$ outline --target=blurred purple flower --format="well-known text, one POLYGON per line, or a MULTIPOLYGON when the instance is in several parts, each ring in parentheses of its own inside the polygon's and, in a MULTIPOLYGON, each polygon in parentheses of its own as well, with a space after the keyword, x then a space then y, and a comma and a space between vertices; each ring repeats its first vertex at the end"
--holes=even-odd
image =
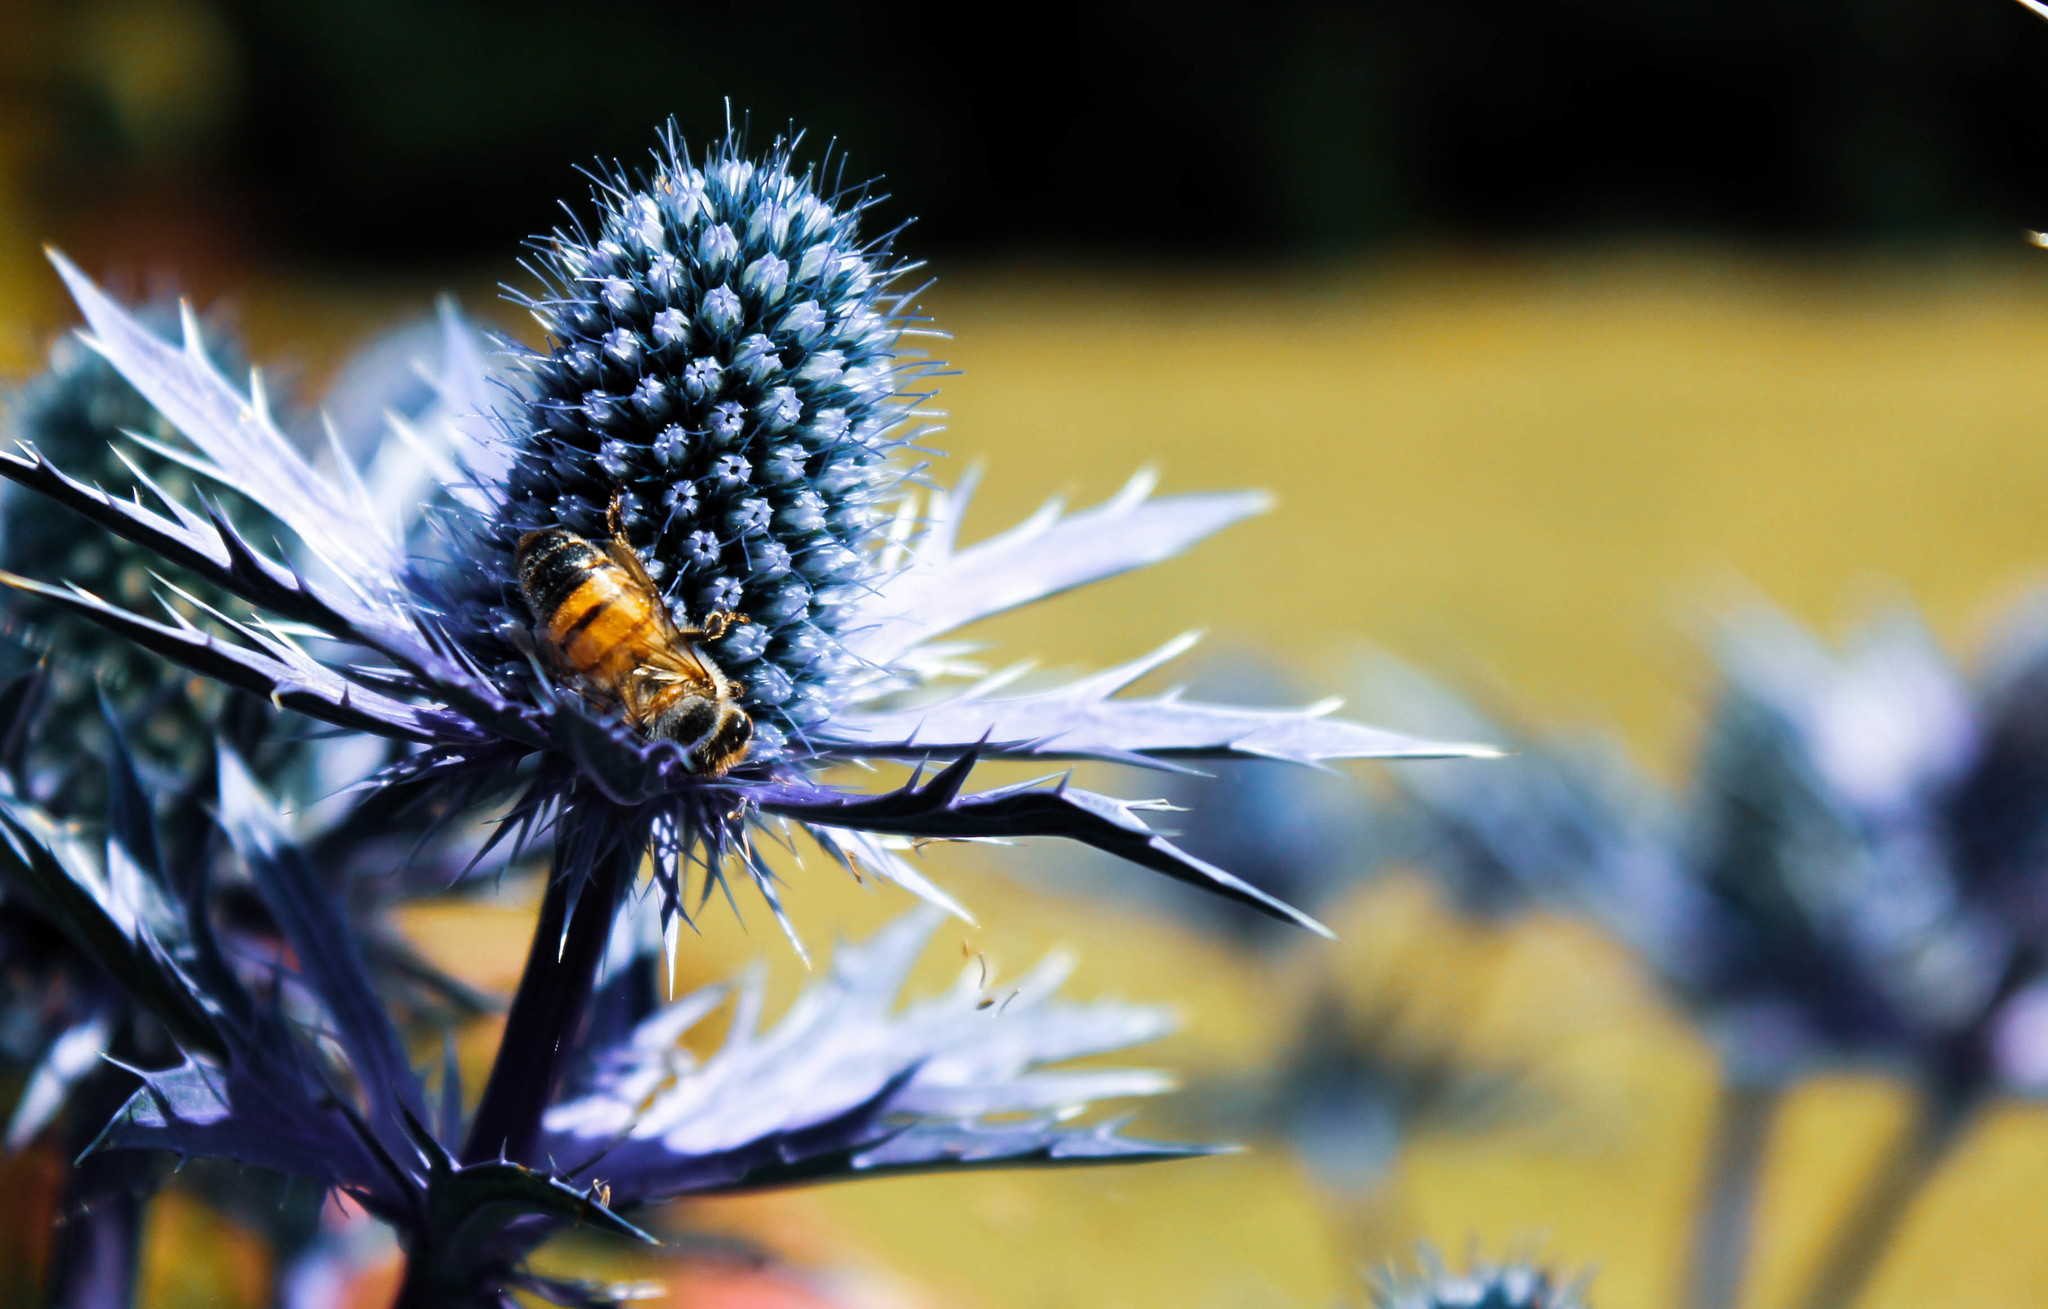
MULTIPOLYGON (((1543 903, 1589 911, 1638 952, 1717 1043, 1726 1078, 1688 1303, 1700 1309, 1731 1305, 1739 1287, 1748 1211, 1772 1116, 1785 1087, 1810 1072, 1846 1066, 1885 1067, 1913 1080, 1922 1105, 1891 1166, 1861 1199, 1812 1281, 1811 1307, 1848 1304, 1912 1198, 1991 1096, 2048 1089, 2048 817, 2048 626, 2015 622, 1971 686, 1917 622, 1902 614, 1868 628, 1836 653, 1778 613, 1757 609, 1729 626, 1719 648, 1721 673, 1682 803, 1643 778, 1573 747, 1529 744, 1498 767, 1464 773, 1422 765, 1396 774, 1417 815, 1423 863, 1465 886, 1479 868, 1496 907, 1543 903)), ((1474 714, 1421 717, 1434 730, 1482 731, 1474 714)))
POLYGON ((1493 1263, 1475 1260, 1462 1272, 1450 1271, 1432 1249, 1425 1248, 1419 1254, 1420 1269, 1409 1274, 1392 1269, 1375 1280, 1372 1309, 1585 1309, 1585 1277, 1562 1283, 1548 1270, 1525 1262, 1493 1263))

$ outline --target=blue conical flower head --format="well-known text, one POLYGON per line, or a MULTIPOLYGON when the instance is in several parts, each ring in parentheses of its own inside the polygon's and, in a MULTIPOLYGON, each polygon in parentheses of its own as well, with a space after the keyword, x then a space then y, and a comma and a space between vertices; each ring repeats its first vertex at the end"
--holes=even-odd
POLYGON ((1433 1251, 1426 1249, 1420 1253, 1421 1270, 1413 1275, 1388 1274, 1374 1287, 1373 1309, 1584 1309, 1583 1280, 1560 1283, 1548 1269, 1520 1262, 1500 1264, 1477 1262, 1463 1272, 1451 1272, 1433 1251))
MULTIPOLYGON (((684 628, 724 610, 747 618, 706 647, 743 688, 743 705, 755 724, 753 758, 774 759, 791 736, 821 726, 854 664, 841 647, 843 617, 872 570, 884 501, 898 492, 903 469, 892 457, 913 434, 907 383, 933 365, 902 356, 907 303, 888 290, 904 270, 859 231, 865 197, 820 193, 815 173, 792 171, 791 142, 778 140, 760 161, 746 159, 732 136, 695 164, 670 131, 649 177, 600 177, 594 230, 561 230, 537 245, 532 267, 549 289, 529 303, 549 342, 527 359, 531 381, 511 422, 513 465, 486 544, 509 557, 524 533, 558 526, 600 543, 611 533, 611 511, 684 628)), ((490 598, 514 628, 534 620, 512 586, 490 598)))

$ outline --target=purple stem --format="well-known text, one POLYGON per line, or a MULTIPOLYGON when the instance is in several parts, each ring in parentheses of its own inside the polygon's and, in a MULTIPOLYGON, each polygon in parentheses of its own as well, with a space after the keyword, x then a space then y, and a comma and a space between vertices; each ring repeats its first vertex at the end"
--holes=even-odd
POLYGON ((533 1157, 540 1137, 542 1118, 560 1081, 565 1059, 572 1050, 610 935, 614 910, 640 859, 641 844, 628 840, 601 856, 571 910, 571 891, 579 871, 560 876, 562 844, 557 843, 556 870, 543 898, 535 933, 497 1054, 459 1161, 468 1165, 501 1157, 531 1166, 545 1166, 547 1161, 533 1157))

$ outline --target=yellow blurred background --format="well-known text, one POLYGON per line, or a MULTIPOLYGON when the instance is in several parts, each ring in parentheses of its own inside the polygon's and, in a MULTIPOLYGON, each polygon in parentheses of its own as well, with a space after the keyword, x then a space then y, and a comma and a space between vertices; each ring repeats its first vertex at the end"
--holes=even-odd
MULTIPOLYGON (((1540 721, 1612 724, 1653 765, 1673 766, 1687 742, 1702 674, 1694 638, 1717 603, 1754 589, 1829 630, 1875 603, 1910 595, 1958 651, 2048 563, 2048 369, 2048 256, 1996 250, 1936 261, 1871 258, 1792 263, 1710 248, 1623 252, 1423 252, 1320 267, 1128 272, 1067 266, 950 269, 930 300, 962 373, 944 386, 952 463, 987 462, 968 537, 1006 526, 1052 493, 1099 499, 1142 463, 1159 464, 1168 490, 1259 484, 1278 492, 1279 508, 1169 564, 985 625, 994 653, 1080 666, 1122 660, 1191 627, 1226 645, 1267 647, 1333 687, 1368 643, 1494 686, 1540 721)), ((1014 852, 933 850, 926 863, 982 920, 959 939, 1013 973, 1058 944, 1081 952, 1075 992, 1174 1002, 1186 1029, 1144 1056, 1192 1077, 1269 1062, 1314 969, 1333 969, 1357 987, 1413 986, 1447 1032, 1541 1072, 1558 1106, 1539 1126, 1415 1139, 1385 1196, 1371 1202, 1325 1193, 1284 1150, 1116 1171, 890 1181, 699 1205, 693 1217, 750 1234, 817 1266, 856 1269, 918 1302, 991 1306, 1320 1306, 1356 1292, 1358 1271, 1430 1241, 1451 1253, 1531 1251, 1567 1269, 1595 1269, 1598 1304, 1670 1304, 1710 1105, 1712 1060, 1617 950, 1576 925, 1544 921, 1496 934, 1458 924, 1417 882, 1385 881, 1343 906, 1336 946, 1306 941, 1272 966, 1185 928, 1026 886, 993 870, 1014 852)), ((2024 1303, 2048 1275, 2031 1207, 2048 1185, 2048 1117, 2018 1105, 1995 1113, 1920 1207, 1870 1295, 1872 1305, 2024 1303)), ((1783 1304, 1875 1151, 1903 1118, 1900 1094, 1876 1080, 1820 1084, 1799 1093, 1772 1147, 1750 1306, 1783 1304)), ((264 271, 230 293, 257 359, 291 364, 310 387, 350 341, 428 305, 433 285, 336 285, 264 271)), ((421 908, 410 927, 435 956, 476 981, 508 988, 528 929, 517 903, 498 910, 421 908)), ((812 945, 873 930, 905 903, 816 866, 792 873, 791 912, 812 945)), ((757 906, 743 929, 715 911, 685 953, 685 983, 767 956, 786 999, 803 972, 757 906)), ((225 1275, 194 1298, 195 1217, 166 1210, 151 1270, 154 1306, 234 1302, 225 1275)), ((5 320, 59 322, 55 281, 17 249, 5 320)), ((934 988, 960 966, 948 928, 919 982, 934 988)), ((1170 1134, 1170 1102, 1139 1121, 1170 1134)), ((33 364, 30 336, 10 363, 33 364)))
MULTIPOLYGON (((966 536, 1006 527, 1054 493, 1094 501, 1152 463, 1169 491, 1257 485, 1277 491, 1279 508, 1174 562, 984 626, 997 655, 1100 667, 1198 627, 1218 646, 1272 650, 1315 687, 1340 687, 1372 646, 1493 690, 1537 721, 1614 726, 1654 769, 1675 771, 1695 726, 1703 621, 1731 600, 1761 593, 1826 631, 1906 596, 1959 654, 1975 648, 1984 622, 2048 569, 2048 255, 2025 248, 2011 243, 1774 254, 1727 243, 1400 246, 1360 257, 1219 264, 973 259, 942 265, 929 302, 962 374, 945 382, 947 481, 975 460, 989 466, 966 536)), ((1140 1057, 1194 1078, 1269 1065, 1320 974, 1364 993, 1409 988, 1445 1033, 1538 1070, 1556 1107, 1538 1123, 1414 1138, 1378 1197, 1330 1194, 1284 1149, 1122 1170, 895 1180, 692 1205, 687 1221, 758 1240, 827 1277, 849 1302, 1029 1309, 1314 1309, 1360 1295, 1360 1272, 1431 1242, 1452 1254, 1529 1252, 1565 1270, 1594 1270, 1597 1305, 1673 1304, 1713 1087, 1712 1057, 1617 949, 1578 924, 1541 920, 1494 932, 1458 922, 1420 883, 1394 877, 1363 889, 1333 916, 1342 939, 1263 959, 1171 922, 1028 885, 1013 852, 939 849, 925 861, 983 924, 943 929, 916 985, 943 985, 968 951, 1013 975, 1058 945, 1082 955, 1072 991, 1178 1005, 1184 1030, 1140 1057)), ((0 98, 0 370, 25 377, 69 318, 36 246, 49 238, 136 285, 163 271, 227 302, 257 358, 311 393, 351 346, 457 290, 468 310, 518 330, 490 289, 502 268, 344 275, 246 255, 215 217, 43 207, 29 181, 51 139, 37 115, 32 24, 10 43, 15 99, 0 98)), ((2037 1214, 2048 1191, 2048 1115, 2018 1104, 1993 1112, 1921 1203, 1868 1295, 1870 1306, 2007 1306, 2039 1301, 2048 1270, 2037 1214)), ((1764 1181, 1749 1309, 1786 1304, 1853 1188, 1905 1114, 1901 1093, 1877 1079, 1836 1079, 1801 1089, 1778 1128, 1764 1181)), ((254 1304, 264 1282, 254 1239, 177 1197, 155 1207, 145 1290, 151 1308, 254 1304)), ((499 906, 423 906, 406 928, 432 956, 479 984, 509 988, 527 937, 518 887, 499 906)), ((815 865, 791 873, 790 911, 812 946, 869 932, 906 904, 815 865)), ((764 955, 785 1002, 803 973, 760 908, 748 905, 745 928, 715 911, 685 951, 683 984, 714 979, 764 955)), ((27 1219, 0 1231, 0 1265, 20 1273, 37 1244, 27 1219)), ((4 1185, 21 1197, 49 1186, 53 1160, 15 1162, 4 1185)), ((106 75, 151 104, 149 63, 106 75)), ((1171 1101, 1144 1110, 1140 1128, 1172 1135, 1171 1101)), ((479 1067, 494 1035, 486 1024, 464 1046, 479 1067)), ((205 54, 205 31, 168 42, 205 54)))

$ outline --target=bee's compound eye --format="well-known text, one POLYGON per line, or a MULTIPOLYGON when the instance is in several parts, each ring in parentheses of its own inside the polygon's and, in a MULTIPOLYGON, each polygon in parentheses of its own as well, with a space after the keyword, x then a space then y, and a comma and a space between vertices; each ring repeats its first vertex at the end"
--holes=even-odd
POLYGON ((735 746, 743 746, 751 740, 753 729, 750 717, 743 712, 736 709, 728 709, 727 716, 726 729, 735 746))

